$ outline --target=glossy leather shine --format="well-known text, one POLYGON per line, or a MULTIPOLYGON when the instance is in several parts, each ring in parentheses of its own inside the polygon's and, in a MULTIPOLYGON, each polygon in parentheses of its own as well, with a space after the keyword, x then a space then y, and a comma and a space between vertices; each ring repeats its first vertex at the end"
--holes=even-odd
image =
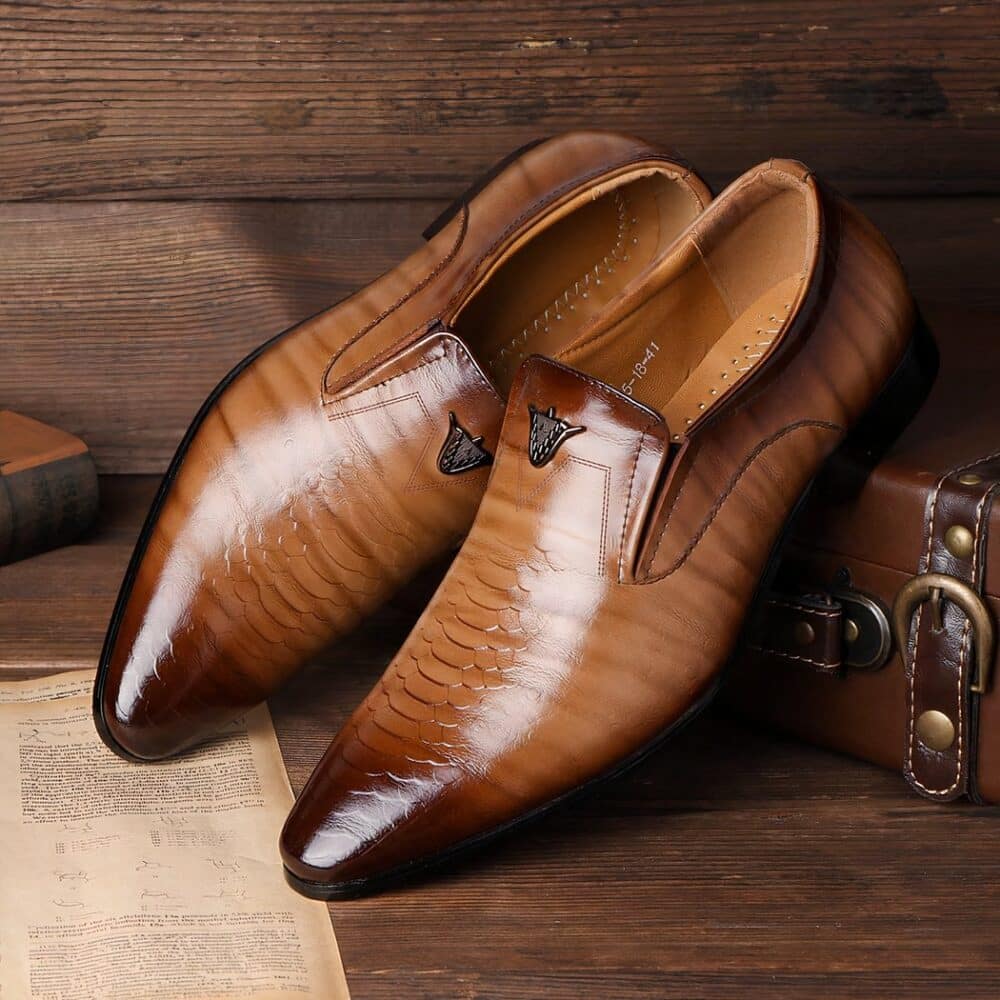
POLYGON ((435 596, 386 673, 334 741, 288 818, 281 843, 292 885, 323 898, 374 889, 529 818, 574 791, 633 762, 706 702, 736 645, 749 606, 791 510, 815 474, 898 366, 911 335, 914 311, 896 260, 879 235, 853 208, 824 193, 802 165, 777 160, 750 172, 714 201, 627 300, 611 306, 595 341, 567 353, 568 359, 605 374, 612 341, 629 355, 637 315, 642 336, 660 345, 638 381, 614 377, 634 398, 585 372, 537 357, 524 364, 512 391, 490 484, 471 531, 435 596), (541 468, 528 455, 533 411, 549 409, 580 432, 566 438, 541 468), (739 330, 737 354, 701 368, 739 330), (669 323, 677 314, 699 317, 703 328, 669 323))
MULTIPOLYGON (((504 294, 527 312, 561 291, 582 250, 594 252, 572 232, 574 226, 607 243, 603 288, 609 288, 607 267, 620 264, 626 186, 636 180, 652 220, 640 230, 667 242, 697 214, 709 197, 704 185, 685 168, 636 140, 608 133, 574 133, 540 144, 512 162, 406 261, 351 298, 276 338, 236 368, 210 397, 182 444, 151 512, 125 579, 101 659, 94 704, 97 727, 112 750, 133 758, 158 759, 201 742, 263 699, 309 658, 346 633, 423 567, 456 545, 472 522, 489 474, 489 465, 447 471, 438 461, 442 447, 455 425, 493 453, 505 403, 511 347, 484 320, 451 333, 445 326, 467 302, 490 297, 494 271, 519 247, 544 234, 553 266, 502 270, 504 294)), ((546 322, 524 329, 551 338, 546 322)))

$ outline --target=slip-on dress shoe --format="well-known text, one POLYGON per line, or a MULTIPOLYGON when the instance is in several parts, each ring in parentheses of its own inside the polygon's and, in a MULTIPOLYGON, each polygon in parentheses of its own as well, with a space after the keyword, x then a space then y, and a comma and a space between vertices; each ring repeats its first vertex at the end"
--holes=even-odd
POLYGON ((570 133, 527 148, 467 194, 434 226, 428 242, 403 263, 351 298, 280 335, 243 360, 213 391, 184 437, 143 529, 111 620, 95 688, 95 721, 110 748, 131 759, 159 759, 208 738, 273 692, 290 674, 332 641, 345 635, 416 573, 454 548, 468 530, 486 484, 509 387, 520 360, 534 350, 560 356, 591 317, 657 258, 708 202, 708 189, 688 168, 644 143, 611 133, 570 133))
MULTIPOLYGON (((289 882, 307 895, 328 899, 377 889, 535 816, 570 794, 633 763, 702 707, 714 692, 791 513, 827 457, 873 405, 898 422, 928 385, 920 370, 912 381, 917 326, 914 307, 897 260, 874 226, 794 161, 772 161, 748 172, 716 199, 654 266, 603 311, 559 362, 537 357, 526 360, 513 386, 489 485, 468 537, 422 616, 380 681, 337 736, 294 806, 280 843, 289 882)), ((890 434, 881 418, 868 425, 890 434)))

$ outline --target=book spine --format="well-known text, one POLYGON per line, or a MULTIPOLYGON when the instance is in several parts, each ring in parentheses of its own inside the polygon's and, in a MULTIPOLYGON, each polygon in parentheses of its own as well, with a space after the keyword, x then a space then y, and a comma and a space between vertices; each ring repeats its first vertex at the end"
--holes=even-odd
POLYGON ((0 565, 13 562, 33 554, 73 542, 94 523, 98 506, 98 482, 95 465, 89 453, 80 454, 5 475, 0 471, 0 565))

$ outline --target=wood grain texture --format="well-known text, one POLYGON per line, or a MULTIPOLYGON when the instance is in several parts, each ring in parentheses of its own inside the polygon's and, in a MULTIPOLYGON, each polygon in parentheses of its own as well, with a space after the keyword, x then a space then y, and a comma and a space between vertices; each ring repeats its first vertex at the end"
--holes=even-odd
MULTIPOLYGON (((0 402, 84 435, 104 471, 161 472, 199 402, 233 363, 270 335, 362 286, 417 245, 419 231, 477 172, 528 139, 577 126, 628 130, 678 149, 717 185, 771 155, 799 156, 849 194, 886 196, 862 204, 894 242, 937 334, 966 321, 994 328, 1000 301, 995 279, 1000 167, 998 18, 996 2, 777 0, 764 5, 719 0, 609 5, 600 0, 488 2, 208 2, 136 4, 123 0, 0 4, 0 380, 0 402)), ((997 997, 1000 863, 992 845, 999 811, 935 806, 917 800, 894 774, 755 732, 718 714, 703 718, 632 774, 443 874, 388 895, 331 907, 355 1000, 515 1000, 872 998, 878 996, 997 997)), ((88 541, 0 569, 0 677, 92 665, 156 479, 122 476, 104 480, 101 524, 88 541)), ((274 703, 275 720, 293 784, 298 790, 338 727, 375 681, 420 609, 421 594, 411 591, 360 633, 304 671, 274 703)))
POLYGON ((601 0, 525 0, 309 3, 271 1, 137 5, 126 0, 67 3, 0 3, 0 188, 5 198, 446 197, 460 181, 529 139, 578 126, 619 128, 673 146, 703 165, 715 181, 774 155, 799 156, 853 193, 996 192, 1000 157, 997 127, 998 33, 995 3, 895 0, 850 4, 834 0, 758 4, 694 0, 609 5, 601 0))
MULTIPOLYGON (((249 351, 277 332, 363 286, 418 245, 420 231, 442 206, 440 201, 373 202, 185 202, 73 204, 0 204, 0 399, 6 405, 81 435, 89 444, 102 472, 161 473, 194 413, 216 382, 249 351)), ((919 301, 964 309, 1000 309, 995 248, 1000 229, 1000 198, 938 198, 934 199, 865 199, 861 205, 885 230, 900 253, 919 301)))
MULTIPOLYGON (((594 998, 759 998, 984 997, 995 995, 996 878, 1000 864, 981 856, 998 819, 997 810, 936 809, 912 798, 897 775, 762 734, 714 713, 704 716, 640 768, 448 870, 380 898, 330 905, 350 981, 357 997, 594 998)), ((293 785, 299 788, 327 736, 347 717, 339 702, 356 698, 341 674, 317 671, 301 678, 275 706, 275 718, 293 785)))
POLYGON ((154 204, 0 205, 0 326, 5 332, 0 348, 0 396, 6 404, 65 428, 79 428, 104 472, 161 472, 201 402, 218 380, 249 351, 276 333, 361 287, 417 245, 420 228, 435 215, 433 207, 412 204, 368 206, 362 203, 160 203, 154 204))
MULTIPOLYGON (((450 869, 397 891, 369 899, 330 905, 354 1000, 487 1000, 551 997, 557 1000, 690 1000, 800 1000, 887 997, 994 998, 1000 969, 995 922, 1000 900, 1000 857, 990 849, 1000 810, 960 806, 940 807, 916 799, 897 775, 752 730, 718 712, 697 721, 638 769, 450 869)), ((92 664, 121 570, 155 484, 150 478, 114 477, 105 487, 107 504, 100 532, 86 545, 74 546, 0 570, 0 676, 35 674, 53 656, 63 656, 61 666, 92 664)), ((416 613, 419 600, 394 608, 300 674, 271 706, 292 784, 298 791, 334 733, 380 674, 416 613)))

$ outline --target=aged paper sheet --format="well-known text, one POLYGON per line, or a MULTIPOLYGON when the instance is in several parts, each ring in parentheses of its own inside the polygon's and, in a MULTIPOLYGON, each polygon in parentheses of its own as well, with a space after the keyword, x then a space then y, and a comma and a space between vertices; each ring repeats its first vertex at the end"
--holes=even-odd
POLYGON ((292 796, 266 707, 258 710, 216 742, 175 762, 143 766, 122 761, 105 748, 94 730, 90 708, 91 672, 81 672, 25 682, 0 683, 0 999, 13 1000, 278 1000, 303 997, 336 1000, 349 996, 326 906, 301 898, 285 885, 275 844, 292 796))

